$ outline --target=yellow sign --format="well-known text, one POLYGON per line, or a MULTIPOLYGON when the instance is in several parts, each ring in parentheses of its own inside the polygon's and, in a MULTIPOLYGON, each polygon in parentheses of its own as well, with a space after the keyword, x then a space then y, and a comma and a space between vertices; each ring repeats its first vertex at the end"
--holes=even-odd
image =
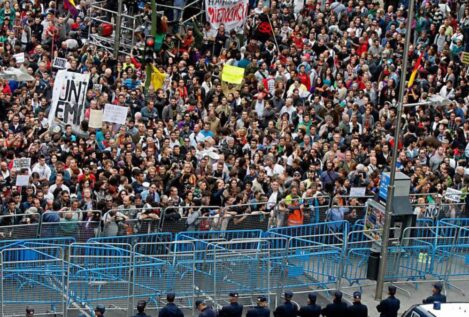
POLYGON ((244 77, 244 75, 245 69, 243 68, 238 67, 226 64, 225 64, 222 71, 222 80, 229 83, 236 84, 241 84, 244 77))
POLYGON ((469 64, 469 52, 462 52, 461 57, 461 62, 465 64, 469 64))

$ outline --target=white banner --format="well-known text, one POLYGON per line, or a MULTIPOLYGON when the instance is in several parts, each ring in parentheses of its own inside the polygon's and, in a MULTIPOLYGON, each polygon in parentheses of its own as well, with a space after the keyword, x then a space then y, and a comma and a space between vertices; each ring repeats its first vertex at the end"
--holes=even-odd
POLYGON ((48 118, 50 127, 52 127, 54 120, 66 125, 70 124, 74 130, 80 131, 80 123, 85 119, 84 110, 84 105, 90 74, 82 74, 60 70, 57 73, 54 83, 52 102, 48 118))
POLYGON ((212 29, 218 30, 220 24, 224 24, 226 33, 234 29, 242 34, 244 24, 245 24, 248 14, 249 4, 249 0, 205 0, 206 10, 206 19, 211 25, 212 29))
POLYGON ((104 110, 102 121, 120 124, 125 124, 127 116, 128 108, 126 107, 110 104, 106 104, 104 110))

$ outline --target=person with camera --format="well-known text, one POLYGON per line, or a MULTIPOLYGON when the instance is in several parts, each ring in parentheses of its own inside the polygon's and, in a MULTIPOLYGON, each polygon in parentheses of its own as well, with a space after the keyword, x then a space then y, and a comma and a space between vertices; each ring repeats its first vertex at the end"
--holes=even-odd
POLYGON ((128 217, 123 214, 122 212, 115 210, 117 209, 112 209, 108 211, 108 212, 104 214, 103 219, 104 227, 103 232, 103 236, 113 236, 122 235, 123 233, 122 231, 124 223, 128 220, 128 217))

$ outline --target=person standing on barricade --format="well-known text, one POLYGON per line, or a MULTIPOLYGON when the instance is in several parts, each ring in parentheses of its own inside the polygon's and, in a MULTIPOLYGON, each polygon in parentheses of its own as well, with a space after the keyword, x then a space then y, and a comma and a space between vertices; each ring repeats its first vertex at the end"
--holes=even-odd
POLYGON ((376 307, 378 311, 379 313, 380 311, 380 317, 397 317, 398 312, 400 308, 400 300, 395 297, 396 291, 397 290, 395 286, 392 285, 388 287, 388 291, 389 297, 381 301, 379 305, 376 307))
POLYGON ((242 305, 238 303, 238 299, 239 295, 238 292, 230 292, 229 294, 230 300, 229 298, 230 304, 222 307, 222 308, 219 312, 219 317, 241 317, 242 315, 243 309, 243 305, 242 305))
POLYGON ((319 317, 321 313, 321 306, 317 305, 316 302, 317 297, 315 293, 309 293, 308 296, 308 303, 306 306, 302 306, 298 312, 298 316, 303 317, 319 317))
POLYGON ((196 308, 199 310, 199 317, 217 317, 217 313, 202 300, 197 300, 195 303, 196 308))
POLYGON ((175 293, 171 292, 167 294, 167 305, 160 310, 158 317, 184 317, 184 315, 182 311, 178 308, 174 302, 175 300, 175 293))
POLYGON ((441 293, 443 288, 441 283, 435 283, 433 286, 432 292, 432 296, 430 296, 423 300, 423 304, 431 304, 435 302, 446 303, 446 296, 442 294, 441 293))
POLYGON ((138 313, 132 317, 151 317, 151 316, 146 314, 145 311, 146 304, 147 304, 145 300, 139 300, 137 304, 137 311, 138 313))
POLYGON ((270 317, 270 312, 269 308, 267 308, 268 303, 267 302, 267 297, 265 296, 259 296, 257 299, 257 306, 247 311, 246 317, 270 317))
POLYGON ((357 291, 353 293, 353 303, 352 305, 348 307, 348 311, 347 316, 350 317, 368 317, 368 310, 367 306, 361 303, 361 292, 357 291))
POLYGON ((330 317, 342 317, 347 316, 347 305, 346 303, 342 301, 342 294, 339 290, 334 293, 333 303, 329 304, 323 309, 321 313, 323 316, 330 317))
POLYGON ((293 302, 292 301, 293 296, 293 292, 289 291, 285 291, 284 296, 285 302, 277 307, 273 313, 275 317, 296 317, 298 313, 299 308, 297 304, 293 302))

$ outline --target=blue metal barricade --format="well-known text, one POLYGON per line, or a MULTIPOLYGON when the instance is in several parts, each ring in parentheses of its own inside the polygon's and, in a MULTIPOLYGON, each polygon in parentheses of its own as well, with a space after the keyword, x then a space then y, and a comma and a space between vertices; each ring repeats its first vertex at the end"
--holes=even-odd
POLYGON ((146 249, 142 249, 136 250, 142 254, 158 254, 165 251, 164 244, 159 243, 169 243, 172 239, 172 233, 152 233, 150 234, 133 235, 123 236, 117 236, 105 237, 93 238, 88 240, 89 243, 98 243, 114 245, 126 244, 133 247, 137 244, 144 245, 146 249))

